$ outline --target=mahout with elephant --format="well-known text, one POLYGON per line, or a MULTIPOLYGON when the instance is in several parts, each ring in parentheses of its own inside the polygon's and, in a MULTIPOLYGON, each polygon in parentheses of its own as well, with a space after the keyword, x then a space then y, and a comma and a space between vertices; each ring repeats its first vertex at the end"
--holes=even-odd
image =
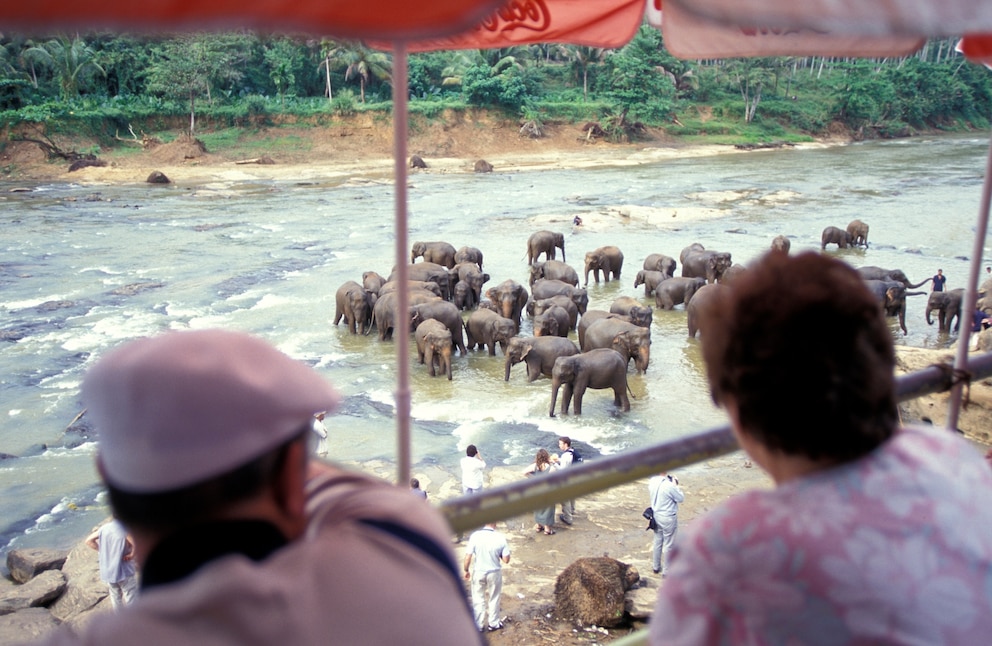
POLYGON ((564 262, 551 259, 540 263, 533 263, 530 267, 530 276, 529 283, 532 287, 539 280, 543 279, 552 280, 557 280, 577 287, 579 283, 579 278, 575 269, 564 262))
POLYGON ((850 237, 850 244, 853 246, 861 246, 868 247, 867 239, 869 230, 869 225, 858 219, 855 219, 847 225, 846 230, 850 237))
POLYGON ((927 292, 909 292, 904 284, 898 281, 869 279, 864 281, 869 290, 875 295, 886 316, 891 317, 897 317, 900 328, 906 336, 908 332, 905 323, 905 318, 908 296, 925 295, 927 292))
POLYGON ((689 302, 695 293, 702 287, 707 284, 705 278, 699 277, 692 278, 676 277, 664 281, 655 288, 655 301, 657 309, 672 310, 676 305, 689 302))
POLYGON ((557 304, 553 304, 548 308, 543 310, 540 314, 535 314, 533 322, 533 333, 535 337, 548 336, 554 336, 567 337, 571 329, 571 318, 569 312, 564 308, 557 304))
POLYGON ((960 328, 962 303, 965 289, 961 288, 939 292, 935 291, 930 292, 925 312, 926 321, 928 325, 933 325, 932 314, 935 310, 938 314, 939 332, 948 333, 954 320, 954 332, 958 332, 960 328))
POLYGON ((719 282, 723 275, 732 265, 732 254, 728 252, 721 252, 705 249, 700 243, 694 243, 682 250, 680 257, 682 264, 682 278, 693 278, 698 277, 703 278, 709 283, 719 282))
POLYGON ((336 327, 342 318, 346 320, 350 334, 364 334, 371 322, 372 312, 372 304, 371 295, 360 285, 354 281, 347 281, 338 288, 336 295, 336 307, 334 321, 336 327))
POLYGON ((650 306, 646 306, 636 299, 628 296, 622 296, 615 299, 611 305, 610 312, 627 316, 632 323, 641 327, 650 327, 653 319, 653 311, 650 306))
POLYGON ((599 283, 600 274, 602 274, 604 282, 620 279, 624 256, 622 252, 617 246, 607 245, 586 253, 584 267, 584 282, 588 287, 589 274, 591 270, 595 283, 599 283))
POLYGON ((556 248, 560 248, 562 253, 562 261, 566 261, 565 254, 564 233, 543 230, 534 233, 529 236, 527 243, 527 260, 528 264, 533 265, 538 259, 541 254, 545 254, 545 260, 552 260, 556 259, 556 248))
POLYGON ((877 280, 898 282, 908 289, 914 289, 922 286, 932 280, 931 276, 917 283, 912 283, 908 278, 904 271, 900 269, 886 269, 875 266, 864 266, 856 269, 859 275, 866 280, 877 280))
POLYGON ((434 319, 426 319, 418 324, 414 333, 419 363, 427 364, 430 377, 436 377, 438 372, 446 375, 448 380, 452 380, 452 339, 450 331, 444 324, 434 319))
POLYGON ((556 306, 565 310, 569 317, 568 330, 576 329, 577 322, 579 317, 579 313, 576 305, 570 298, 564 295, 556 295, 545 299, 533 300, 527 303, 526 310, 530 316, 536 317, 544 313, 551 308, 556 306))
POLYGON ((845 249, 851 247, 851 236, 846 230, 833 226, 829 226, 824 228, 821 234, 821 250, 825 250, 828 244, 836 244, 838 248, 845 249))
POLYGON ((486 291, 486 296, 496 307, 499 314, 514 321, 517 333, 519 333, 522 313, 529 300, 529 293, 522 285, 511 279, 507 279, 498 285, 492 287, 486 291))
POLYGON ((658 284, 672 277, 661 271, 653 270, 641 270, 636 274, 633 286, 635 289, 643 284, 645 297, 653 295, 658 284))
POLYGON ((645 259, 643 265, 644 271, 658 271, 670 278, 674 276, 677 265, 675 259, 666 255, 657 253, 651 253, 645 259))
POLYGON ((463 246, 456 251, 454 259, 456 265, 461 263, 468 262, 476 264, 480 270, 483 268, 483 252, 477 248, 469 246, 463 246))
POLYGON ((449 243, 442 241, 436 241, 426 242, 418 241, 413 243, 411 250, 411 264, 416 262, 417 258, 422 256, 425 262, 430 262, 438 264, 450 269, 456 264, 455 258, 456 250, 454 246, 449 243))
POLYGON ((693 295, 691 299, 686 305, 687 319, 687 328, 689 338, 694 338, 699 330, 701 312, 719 299, 722 292, 731 288, 723 284, 716 283, 702 285, 693 295))
POLYGON ((558 280, 541 279, 535 282, 532 287, 531 296, 534 300, 539 300, 558 295, 564 295, 569 297, 575 304, 580 315, 585 313, 588 307, 588 291, 584 288, 580 288, 558 280))
POLYGON ((422 321, 432 318, 439 321, 447 327, 451 334, 453 344, 463 356, 467 353, 464 337, 464 323, 459 310, 452 302, 441 300, 416 304, 411 304, 410 309, 410 318, 411 326, 415 329, 422 321))
POLYGON ((486 347, 490 356, 495 356, 495 348, 498 343, 505 356, 509 341, 516 335, 516 328, 513 321, 485 308, 480 308, 470 314, 464 325, 466 333, 466 345, 469 350, 478 347, 486 347))
POLYGON ((630 403, 627 392, 627 362, 618 351, 607 348, 598 348, 575 355, 556 358, 552 371, 552 395, 549 416, 554 417, 559 390, 563 387, 561 409, 562 414, 567 414, 574 396, 574 415, 581 415, 583 397, 587 388, 600 389, 612 388, 614 393, 614 404, 627 413, 630 409, 630 403))
POLYGON ((581 348, 584 353, 597 348, 610 348, 620 353, 624 357, 624 367, 633 358, 637 372, 643 372, 647 370, 650 360, 651 330, 626 321, 608 318, 604 318, 594 322, 584 331, 581 348))
POLYGON ((579 347, 572 341, 566 338, 556 336, 526 337, 515 336, 510 339, 505 354, 505 381, 509 381, 511 367, 521 362, 525 363, 528 382, 533 382, 543 375, 550 377, 557 357, 576 355, 580 353, 579 347))

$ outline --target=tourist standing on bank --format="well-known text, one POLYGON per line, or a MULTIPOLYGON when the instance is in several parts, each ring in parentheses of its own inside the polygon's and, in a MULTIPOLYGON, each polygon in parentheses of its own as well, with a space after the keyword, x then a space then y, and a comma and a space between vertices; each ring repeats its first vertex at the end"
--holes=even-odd
POLYGON ((673 545, 678 526, 678 505, 684 501, 684 495, 679 486, 678 478, 669 474, 663 473, 650 478, 648 487, 651 507, 653 511, 655 524, 652 552, 652 569, 655 574, 661 573, 663 577, 667 575, 668 563, 668 557, 673 545))
POLYGON ((138 578, 134 558, 134 544, 123 525, 116 519, 112 519, 87 537, 84 544, 98 552, 98 558, 100 579, 108 585, 112 608, 117 609, 133 602, 138 589, 138 578))
POLYGON ((476 626, 480 630, 496 631, 503 628, 500 612, 500 604, 502 585, 502 564, 509 563, 511 552, 504 534, 496 531, 494 522, 490 522, 470 536, 464 561, 464 576, 471 581, 471 593, 476 626))
MULTIPOLYGON (((571 439, 565 435, 558 438, 558 445, 561 452, 554 460, 558 468, 567 468, 575 462, 575 456, 574 451, 571 447, 571 439)), ((573 524, 573 519, 575 504, 575 500, 569 500, 561 502, 561 508, 562 512, 559 517, 563 524, 570 526, 573 524)))
POLYGON ((460 463, 462 474, 462 486, 463 494, 468 494, 480 492, 484 485, 484 471, 486 464, 477 448, 474 444, 470 444, 466 449, 466 456, 462 457, 460 463))

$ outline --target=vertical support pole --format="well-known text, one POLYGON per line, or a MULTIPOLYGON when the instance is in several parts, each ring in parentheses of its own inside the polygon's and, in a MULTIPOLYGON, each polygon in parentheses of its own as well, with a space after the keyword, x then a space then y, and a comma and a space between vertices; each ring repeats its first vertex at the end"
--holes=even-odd
MULTIPOLYGON (((407 100, 408 88, 406 43, 398 40, 393 46, 393 100, 395 203, 395 251, 399 285, 406 285, 408 280, 409 251, 407 211, 407 100)), ((411 404, 409 358, 410 325, 409 318, 409 291, 400 287, 398 291, 397 306, 399 310, 395 322, 394 337, 396 345, 397 389, 395 394, 397 434, 397 484, 402 487, 408 485, 411 471, 411 451, 410 422, 411 404)))
MULTIPOLYGON (((972 317, 977 301, 977 290, 988 226, 990 203, 992 199, 992 134, 990 140, 984 177, 981 199, 968 279, 962 305, 962 314, 965 318, 959 338, 954 365, 955 370, 963 370, 968 363, 968 351, 972 322, 972 317)), ((964 383, 957 383, 951 388, 946 428, 957 431, 964 383)))

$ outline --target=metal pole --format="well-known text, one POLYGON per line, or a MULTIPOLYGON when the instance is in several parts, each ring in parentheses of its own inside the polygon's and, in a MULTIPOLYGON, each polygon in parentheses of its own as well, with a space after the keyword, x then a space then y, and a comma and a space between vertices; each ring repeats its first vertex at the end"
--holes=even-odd
MULTIPOLYGON (((399 285, 406 285, 408 281, 408 248, 406 151, 407 147, 407 62, 405 41, 396 41, 393 47, 393 93, 395 212, 396 262, 399 285)), ((408 290, 402 288, 397 291, 397 304, 398 312, 395 318, 394 338, 396 343, 397 389, 395 394, 397 433, 397 485, 406 486, 409 481, 411 469, 411 449, 410 426, 411 398, 409 380, 409 342, 410 334, 408 290)))
MULTIPOLYGON (((974 241, 968 280, 963 300, 963 315, 967 317, 958 341, 958 345, 954 365, 955 369, 963 369, 967 364, 972 318, 977 300, 977 290, 987 232, 990 203, 992 199, 992 135, 990 135, 990 143, 988 152, 978 219, 974 241)), ((951 388, 950 403, 946 423, 948 429, 956 430, 958 426, 962 393, 964 384, 958 383, 951 388)))

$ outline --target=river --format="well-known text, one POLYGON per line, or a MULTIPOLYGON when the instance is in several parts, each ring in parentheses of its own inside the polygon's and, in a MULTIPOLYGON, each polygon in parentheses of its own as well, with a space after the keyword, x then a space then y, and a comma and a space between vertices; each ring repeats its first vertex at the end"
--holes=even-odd
MULTIPOLYGON (((346 397, 340 412, 329 420, 331 458, 349 461, 389 459, 396 453, 392 397, 395 386, 395 345, 332 326, 336 287, 372 269, 386 276, 393 265, 393 189, 387 182, 355 178, 301 183, 257 180, 193 186, 83 186, 71 183, 31 185, 0 183, 0 394, 0 510, 0 548, 70 545, 108 514, 94 468, 95 443, 84 422, 65 432, 82 408, 77 391, 83 371, 102 353, 128 339, 172 329, 221 326, 257 333, 323 372, 346 397)), ((818 248, 821 229, 859 218, 870 224, 869 249, 827 250, 852 264, 902 268, 916 282, 943 268, 948 289, 965 286, 988 142, 983 136, 946 136, 808 149, 783 149, 671 160, 636 166, 475 174, 419 174, 409 179, 410 240, 441 240, 482 249, 491 286, 509 278, 527 283, 526 240, 531 232, 548 228, 566 233, 567 260, 580 271, 584 252, 606 244, 617 244, 626 256, 622 281, 590 286, 590 307, 605 309, 619 295, 644 296, 632 281, 645 256, 654 252, 675 256, 693 241, 731 254, 744 264, 763 253, 778 233, 790 236, 793 252, 818 248), (720 216, 692 222, 670 216, 707 208, 720 216), (571 220, 577 214, 589 224, 573 229, 571 220)), ((589 391, 581 415, 549 418, 550 380, 527 383, 521 365, 503 382, 503 359, 476 352, 454 358, 454 381, 430 378, 422 366, 412 365, 413 474, 453 471, 467 443, 477 444, 491 463, 525 466, 539 446, 554 448, 556 435, 569 434, 589 458, 679 437, 726 421, 707 396, 697 341, 687 339, 684 310, 654 313, 650 367, 644 375, 628 374, 634 398, 629 414, 616 412, 609 391, 589 391)), ((951 341, 924 322, 925 296, 911 297, 905 338, 892 324, 897 344, 943 348, 951 341)))

